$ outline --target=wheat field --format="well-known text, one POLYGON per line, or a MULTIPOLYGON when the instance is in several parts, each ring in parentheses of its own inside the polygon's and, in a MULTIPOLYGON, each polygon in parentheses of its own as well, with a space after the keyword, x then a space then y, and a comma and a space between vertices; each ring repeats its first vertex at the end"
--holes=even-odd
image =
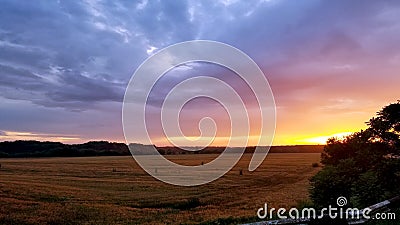
MULTIPOLYGON (((6 159, 0 159, 0 224, 226 224, 257 220, 256 211, 266 203, 271 207, 294 207, 301 201, 308 199, 308 179, 318 171, 319 167, 313 167, 312 163, 319 162, 321 154, 315 153, 270 153, 261 166, 254 172, 246 171, 252 155, 245 154, 236 166, 222 178, 205 185, 193 187, 181 187, 163 183, 153 178, 145 172, 137 165, 132 157, 98 157, 64 158, 6 159)), ((184 165, 195 165, 212 160, 217 155, 181 155, 167 156, 171 160, 184 165)))

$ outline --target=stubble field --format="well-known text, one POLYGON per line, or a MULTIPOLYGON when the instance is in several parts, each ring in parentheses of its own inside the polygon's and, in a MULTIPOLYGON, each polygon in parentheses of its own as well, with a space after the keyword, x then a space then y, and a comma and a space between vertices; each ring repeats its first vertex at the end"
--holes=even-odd
MULTIPOLYGON (((153 178, 141 169, 131 157, 98 157, 64 158, 10 159, 0 159, 0 224, 200 224, 226 224, 256 220, 256 211, 266 203, 271 207, 284 207, 288 208, 296 206, 299 201, 308 200, 308 179, 318 171, 319 167, 311 167, 312 163, 319 162, 320 158, 320 153, 271 153, 257 170, 253 172, 246 171, 252 155, 245 154, 236 166, 222 178, 205 185, 193 187, 179 187, 163 183, 153 178)), ((167 156, 171 160, 184 165, 195 165, 212 160, 217 155, 183 155, 167 156)))

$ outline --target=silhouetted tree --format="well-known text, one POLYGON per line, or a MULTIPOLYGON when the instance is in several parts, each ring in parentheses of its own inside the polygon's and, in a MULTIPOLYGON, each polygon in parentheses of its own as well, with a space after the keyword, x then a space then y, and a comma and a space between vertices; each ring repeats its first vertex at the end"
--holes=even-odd
POLYGON ((374 117, 367 122, 368 128, 355 133, 343 139, 332 138, 328 140, 321 157, 321 163, 325 165, 321 171, 311 178, 311 183, 310 194, 313 201, 317 206, 335 205, 337 197, 342 196, 347 197, 352 205, 359 207, 364 207, 377 202, 394 196, 400 194, 400 101, 384 107, 375 117, 374 117))

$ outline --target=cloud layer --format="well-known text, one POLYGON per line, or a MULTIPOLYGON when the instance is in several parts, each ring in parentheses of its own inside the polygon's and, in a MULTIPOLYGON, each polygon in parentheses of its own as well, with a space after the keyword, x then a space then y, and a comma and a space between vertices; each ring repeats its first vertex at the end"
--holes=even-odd
MULTIPOLYGON (((400 58, 400 1, 285 1, 281 0, 239 1, 228 0, 214 1, 112 1, 95 0, 42 2, 1 0, 0 15, 0 100, 0 130, 23 132, 61 134, 75 134, 83 140, 90 139, 123 140, 120 121, 121 105, 126 85, 135 69, 150 55, 167 46, 182 41, 197 39, 209 39, 228 43, 244 51, 260 65, 270 82, 277 102, 278 116, 277 144, 291 143, 317 135, 325 136, 330 134, 357 130, 382 106, 399 98, 398 93, 400 58)), ((219 74, 223 79, 225 74, 206 66, 193 66, 184 72, 176 70, 159 83, 160 90, 153 93, 154 104, 161 102, 169 85, 194 73, 219 74)))

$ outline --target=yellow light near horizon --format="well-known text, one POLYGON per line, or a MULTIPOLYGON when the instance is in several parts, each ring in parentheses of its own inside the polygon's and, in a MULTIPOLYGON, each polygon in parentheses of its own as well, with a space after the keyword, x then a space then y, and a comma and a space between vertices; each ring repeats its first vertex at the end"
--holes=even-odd
POLYGON ((331 135, 321 136, 310 138, 308 138, 300 140, 301 142, 305 142, 311 144, 326 144, 326 143, 328 139, 334 137, 340 139, 341 139, 353 133, 351 132, 342 132, 340 133, 333 134, 331 135))
MULTIPOLYGON (((168 139, 164 138, 153 140, 152 144, 159 146, 170 146, 173 144, 169 141, 183 141, 187 140, 188 141, 186 146, 223 146, 227 146, 228 144, 233 147, 243 147, 243 145, 237 143, 242 143, 243 140, 247 140, 247 146, 255 146, 259 145, 260 141, 261 138, 267 139, 267 137, 259 136, 255 136, 249 135, 251 136, 243 136, 229 137, 225 136, 207 137, 186 136, 182 137, 169 137, 168 139), (200 141, 198 145, 192 145, 194 144, 190 142, 193 141, 200 141), (207 143, 207 145, 202 144, 207 143)), ((184 146, 186 145, 181 145, 184 146)))

